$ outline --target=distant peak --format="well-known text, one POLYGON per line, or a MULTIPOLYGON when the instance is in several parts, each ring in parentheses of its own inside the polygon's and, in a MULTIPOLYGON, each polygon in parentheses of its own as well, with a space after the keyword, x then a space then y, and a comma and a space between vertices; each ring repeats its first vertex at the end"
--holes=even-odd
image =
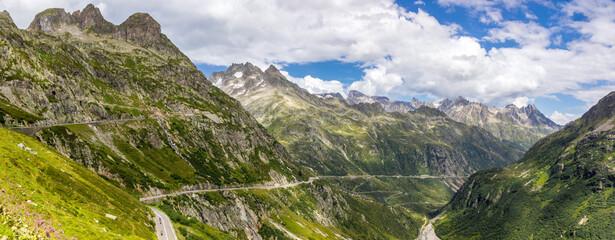
POLYGON ((266 69, 265 73, 273 75, 274 74, 278 74, 282 75, 281 74, 277 68, 273 65, 271 65, 266 69))
POLYGON ((522 108, 524 108, 529 110, 536 111, 538 110, 536 106, 533 104, 529 104, 526 106, 522 108))
POLYGON ((516 109, 520 109, 514 104, 509 104, 505 106, 505 108, 516 109))
POLYGON ((349 95, 347 96, 352 97, 361 97, 366 96, 365 94, 357 90, 350 90, 349 93, 349 95))
POLYGON ((329 92, 331 93, 327 93, 315 94, 324 98, 336 98, 341 99, 343 100, 344 98, 342 94, 338 92, 329 92))
POLYGON ((470 101, 461 96, 459 96, 454 102, 457 104, 461 104, 465 105, 470 104, 470 101))
POLYGON ((245 72, 246 75, 250 75, 254 73, 262 74, 263 73, 261 69, 249 62, 245 62, 247 63, 234 63, 226 70, 229 72, 245 72))

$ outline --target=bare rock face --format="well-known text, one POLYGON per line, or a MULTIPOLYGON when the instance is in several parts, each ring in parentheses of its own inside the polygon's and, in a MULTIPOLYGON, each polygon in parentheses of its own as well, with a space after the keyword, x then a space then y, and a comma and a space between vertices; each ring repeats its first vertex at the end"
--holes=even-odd
POLYGON ((73 19, 77 23, 80 28, 86 28, 97 25, 102 25, 109 24, 109 22, 105 20, 100 11, 100 10, 93 5, 89 3, 83 11, 77 11, 72 14, 73 19))
POLYGON ((28 29, 33 30, 38 30, 42 31, 46 33, 51 33, 57 31, 59 27, 63 24, 72 24, 74 20, 72 16, 63 9, 61 8, 51 8, 53 9, 48 9, 36 15, 35 18, 28 28, 28 29))
POLYGON ((149 14, 145 13, 136 13, 131 15, 128 19, 115 28, 114 37, 119 39, 128 40, 137 43, 142 46, 148 47, 160 42, 161 38, 161 28, 160 24, 153 19, 149 14))
MULTIPOLYGON (((114 26, 110 22, 106 21, 98 8, 91 4, 89 4, 81 11, 76 11, 71 14, 60 8, 56 8, 48 9, 36 15, 34 19, 28 28, 30 30, 39 30, 49 34, 60 30, 64 26, 75 25, 82 29, 85 29, 94 26, 114 26)), ((96 33, 103 33, 100 31, 96 33)))
POLYGON ((89 3, 82 11, 76 11, 71 14, 60 8, 48 9, 38 14, 27 29, 30 30, 38 30, 49 34, 66 32, 65 27, 75 26, 81 30, 116 39, 128 41, 145 48, 151 48, 159 52, 175 57, 185 57, 168 39, 161 31, 161 27, 159 23, 147 13, 136 13, 131 16, 121 24, 117 26, 105 20, 98 8, 89 3))

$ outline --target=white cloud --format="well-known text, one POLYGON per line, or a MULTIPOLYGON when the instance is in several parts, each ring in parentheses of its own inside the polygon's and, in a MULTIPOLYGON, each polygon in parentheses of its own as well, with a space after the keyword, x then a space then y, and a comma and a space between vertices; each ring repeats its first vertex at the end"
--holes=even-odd
POLYGON ((528 11, 525 3, 532 1, 544 5, 552 7, 553 4, 549 2, 541 0, 437 0, 438 4, 445 7, 451 7, 456 6, 466 8, 472 11, 476 15, 480 15, 479 18, 482 23, 498 23, 503 20, 502 13, 502 9, 521 9, 525 10, 525 16, 529 19, 537 19, 537 17, 528 11))
POLYGON ((365 69, 365 75, 362 81, 357 81, 351 84, 348 90, 357 90, 368 95, 374 95, 380 93, 387 93, 400 86, 404 83, 402 79, 399 75, 392 73, 387 73, 385 68, 373 68, 371 69, 365 69))
MULTIPOLYGON (((535 98, 551 96, 556 93, 573 93, 601 79, 615 85, 615 11, 612 1, 577 0, 561 5, 565 15, 569 18, 576 13, 586 15, 589 21, 577 22, 563 21, 564 26, 580 32, 587 37, 565 43, 562 49, 549 49, 549 40, 559 29, 548 29, 533 23, 507 22, 502 17, 500 7, 523 9, 524 0, 441 0, 437 2, 444 6, 461 6, 475 9, 497 24, 485 40, 498 42, 512 40, 520 44, 520 48, 495 48, 488 50, 481 47, 481 39, 463 35, 459 26, 442 24, 430 14, 423 11, 410 12, 396 5, 393 0, 323 0, 307 1, 263 0, 209 1, 179 0, 172 4, 161 0, 150 0, 145 4, 141 1, 119 0, 92 0, 95 5, 104 6, 101 10, 107 19, 118 24, 134 12, 148 12, 161 23, 164 33, 195 62, 217 65, 229 65, 234 62, 251 62, 258 66, 272 64, 299 63, 336 60, 363 63, 365 75, 362 80, 350 84, 349 88, 376 95, 405 96, 412 94, 425 94, 437 98, 463 96, 492 105, 503 105, 521 97, 535 98)), ((36 13, 50 7, 64 7, 71 11, 83 8, 85 4, 77 0, 26 1, 20 0, 0 0, 0 7, 9 10, 20 27, 26 27, 36 13)), ((312 91, 343 90, 343 84, 320 80, 310 76, 299 81, 312 91)))
POLYGON ((604 85, 606 86, 602 86, 585 89, 577 90, 568 92, 568 94, 572 95, 573 97, 582 101, 586 102, 585 108, 588 109, 609 93, 613 91, 615 91, 615 85, 604 85))
POLYGON ((528 105, 529 103, 534 102, 534 99, 531 99, 527 97, 523 96, 524 97, 519 97, 513 100, 512 104, 513 104, 520 108, 528 105))
POLYGON ((418 0, 413 3, 416 5, 425 5, 425 1, 424 3, 422 0, 418 0))
POLYGON ((557 111, 554 111, 554 112, 549 118, 556 123, 562 125, 564 125, 578 118, 580 116, 575 114, 569 113, 561 113, 557 111))
POLYGON ((345 96, 345 92, 344 85, 340 82, 335 80, 329 81, 324 80, 317 78, 308 75, 302 78, 293 77, 289 75, 287 71, 280 71, 287 79, 312 93, 340 93, 345 96))
POLYGON ((485 39, 494 42, 504 42, 507 40, 513 40, 523 46, 531 46, 543 48, 550 45, 550 41, 551 31, 534 22, 527 23, 516 21, 510 21, 508 22, 503 22, 500 28, 494 28, 490 29, 485 39))
POLYGON ((569 22, 570 26, 576 29, 581 33, 590 37, 590 41, 612 46, 615 42, 615 2, 610 0, 576 0, 564 6, 563 10, 568 16, 572 16, 576 13, 580 13, 589 18, 590 21, 581 21, 569 22))
POLYGON ((535 15, 529 12, 526 12, 524 13, 526 18, 528 19, 535 20, 539 18, 535 15))

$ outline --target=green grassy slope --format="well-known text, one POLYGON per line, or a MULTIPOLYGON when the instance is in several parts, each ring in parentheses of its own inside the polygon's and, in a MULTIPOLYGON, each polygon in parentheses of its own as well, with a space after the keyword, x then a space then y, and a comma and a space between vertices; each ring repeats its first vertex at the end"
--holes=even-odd
POLYGON ((612 193, 615 189, 615 162, 613 161, 615 141, 615 93, 611 93, 580 118, 563 129, 541 140, 530 149, 522 160, 506 168, 480 172, 470 177, 444 210, 441 219, 435 225, 436 232, 442 239, 552 239, 556 238, 587 239, 608 239, 615 235, 615 197, 612 193))
POLYGON ((35 140, 20 133, 0 128, 0 187, 3 191, 0 200, 0 235, 13 239, 24 238, 28 239, 34 236, 57 237, 55 235, 83 239, 154 239, 153 222, 148 218, 149 210, 137 200, 122 190, 110 184, 86 168, 59 154, 54 150, 35 140), (116 220, 105 217, 106 213, 116 216, 116 220))

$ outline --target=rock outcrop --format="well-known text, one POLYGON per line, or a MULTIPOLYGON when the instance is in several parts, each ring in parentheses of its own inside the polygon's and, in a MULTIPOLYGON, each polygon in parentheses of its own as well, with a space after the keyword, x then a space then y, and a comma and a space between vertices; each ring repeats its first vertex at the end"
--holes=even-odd
POLYGON ((182 53, 173 45, 161 31, 161 25, 147 13, 136 13, 132 15, 122 23, 117 26, 105 20, 99 9, 92 4, 88 4, 82 11, 76 11, 71 14, 60 8, 49 9, 37 14, 28 28, 30 30, 39 30, 49 34, 63 33, 69 31, 72 26, 76 27, 83 31, 86 31, 112 38, 129 41, 139 46, 146 48, 151 48, 155 50, 174 57, 184 57, 182 53))

